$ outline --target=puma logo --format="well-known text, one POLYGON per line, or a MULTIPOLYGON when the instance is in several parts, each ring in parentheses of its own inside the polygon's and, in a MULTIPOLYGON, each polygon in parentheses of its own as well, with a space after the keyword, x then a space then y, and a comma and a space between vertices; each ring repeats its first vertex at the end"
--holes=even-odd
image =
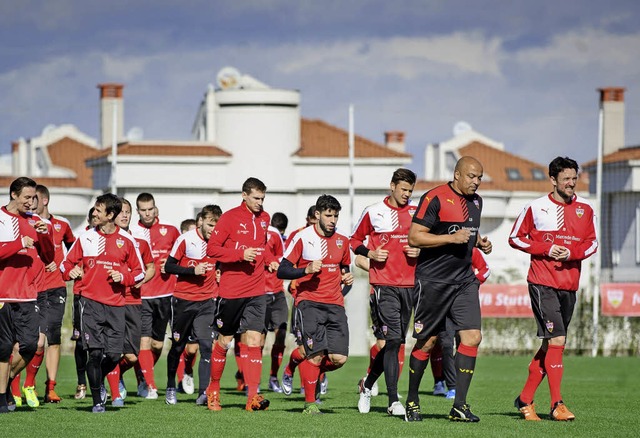
POLYGON ((454 200, 452 199, 448 199, 447 197, 447 202, 452 203, 450 204, 455 205, 454 200))

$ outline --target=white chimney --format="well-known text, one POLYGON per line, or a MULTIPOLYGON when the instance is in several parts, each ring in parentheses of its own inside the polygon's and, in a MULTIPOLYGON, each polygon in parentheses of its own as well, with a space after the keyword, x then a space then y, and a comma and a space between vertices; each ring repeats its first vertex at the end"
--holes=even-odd
POLYGON ((384 133, 385 137, 385 145, 387 148, 395 150, 395 151, 405 153, 405 143, 404 141, 405 133, 401 131, 388 131, 384 133))
POLYGON ((124 117, 123 89, 125 85, 114 83, 104 83, 98 85, 100 92, 100 134, 101 144, 103 149, 110 147, 112 144, 114 134, 116 139, 117 143, 124 141, 124 129, 123 125, 124 117), (115 128, 116 132, 114 133, 114 116, 116 123, 115 128))
POLYGON ((608 87, 599 89, 600 95, 600 102, 602 106, 604 118, 603 129, 603 155, 610 154, 625 146, 624 117, 625 119, 624 94, 625 89, 621 87, 608 87))

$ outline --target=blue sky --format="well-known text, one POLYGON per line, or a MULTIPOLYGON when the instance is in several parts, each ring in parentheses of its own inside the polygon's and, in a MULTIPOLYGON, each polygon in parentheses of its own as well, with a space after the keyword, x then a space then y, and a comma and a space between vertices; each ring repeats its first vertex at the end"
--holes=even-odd
POLYGON ((231 65, 273 87, 301 90, 303 115, 347 128, 348 104, 355 104, 356 133, 382 143, 384 130, 405 130, 408 151, 414 154, 412 168, 422 175, 424 145, 449 140, 455 122, 464 120, 481 133, 504 144, 507 150, 545 164, 557 155, 568 155, 582 162, 596 158, 598 95, 595 89, 605 86, 626 86, 626 145, 640 145, 640 59, 640 1, 522 1, 458 1, 270 0, 206 1, 130 0, 126 1, 0 0, 0 147, 0 153, 9 152, 12 140, 37 136, 47 124, 71 123, 90 136, 98 138, 98 83, 115 81, 125 83, 125 131, 135 126, 143 128, 145 139, 189 139, 198 104, 220 68, 231 65))

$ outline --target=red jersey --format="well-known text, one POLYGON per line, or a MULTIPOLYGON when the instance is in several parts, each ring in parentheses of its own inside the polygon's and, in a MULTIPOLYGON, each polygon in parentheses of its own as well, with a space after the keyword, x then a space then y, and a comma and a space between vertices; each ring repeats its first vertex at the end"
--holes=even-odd
POLYGON ((491 272, 482 252, 475 246, 472 253, 472 268, 475 275, 482 285, 489 277, 491 272))
POLYGON ((415 286, 415 269, 418 258, 408 257, 404 251, 404 247, 408 245, 408 233, 416 207, 412 201, 402 207, 394 207, 389 204, 387 196, 383 201, 366 207, 354 229, 350 242, 351 249, 354 251, 368 239, 366 247, 370 250, 374 250, 382 245, 389 253, 387 260, 383 262, 378 262, 370 259, 369 280, 370 284, 401 287, 405 288, 415 286))
POLYGON ((86 231, 78 238, 70 249, 62 264, 60 269, 65 280, 70 280, 69 273, 77 264, 82 263, 83 269, 83 281, 82 296, 103 304, 113 306, 125 306, 125 289, 143 280, 145 273, 144 266, 137 250, 134 238, 127 232, 116 226, 116 232, 109 234, 104 234, 97 228, 86 231), (112 269, 119 271, 123 277, 121 282, 113 282, 107 271, 112 269))
POLYGON ((543 285, 557 289, 574 291, 578 289, 582 261, 595 253, 598 247, 594 211, 586 199, 575 195, 569 204, 559 203, 549 194, 533 201, 525 207, 515 222, 509 238, 509 245, 531 255, 531 261, 527 279, 529 283, 543 285), (570 252, 568 259, 564 261, 556 261, 548 256, 553 245, 559 245, 568 248, 570 252))
POLYGON ((350 265, 350 252, 347 238, 341 234, 335 233, 330 237, 320 236, 313 225, 299 232, 285 252, 284 257, 297 267, 302 268, 314 260, 322 260, 322 270, 317 273, 306 275, 296 280, 297 284, 295 300, 295 305, 305 300, 328 304, 334 304, 344 306, 344 299, 341 288, 342 278, 342 267, 350 265))
POLYGON ((18 215, 8 212, 5 206, 0 211, 0 302, 35 301, 44 279, 44 267, 54 260, 55 253, 53 241, 50 233, 38 233, 32 225, 41 218, 30 214, 18 215), (28 236, 34 240, 34 248, 23 248, 22 236, 28 236))
POLYGON ((216 278, 216 262, 215 258, 207 256, 207 243, 203 238, 198 229, 193 229, 181 235, 174 245, 171 251, 170 256, 176 259, 180 267, 195 268, 198 264, 205 263, 209 264, 205 275, 178 275, 176 286, 175 290, 173 294, 176 298, 192 301, 202 301, 217 297, 218 293, 218 286, 216 278))
MULTIPOLYGON (((266 249, 270 253, 272 258, 278 261, 282 259, 284 252, 284 243, 280 232, 273 226, 268 226, 268 232, 266 249)), ((266 292, 269 293, 280 292, 284 290, 283 284, 283 280, 279 279, 276 272, 271 272, 265 267, 266 292)))
POLYGON ((265 249, 267 238, 267 231, 270 221, 270 215, 262 210, 258 215, 251 212, 244 203, 222 214, 208 242, 207 249, 207 256, 217 259, 220 263, 221 275, 219 293, 221 298, 242 298, 263 295, 265 291, 265 265, 274 259, 265 249), (254 262, 244 261, 244 250, 248 248, 258 248, 258 253, 254 262))
MULTIPOLYGON (((60 266, 64 258, 66 245, 71 245, 75 240, 70 224, 66 218, 60 216, 55 217, 51 214, 48 220, 51 224, 51 230, 55 247, 55 262, 57 267, 60 266)), ((44 283, 42 287, 41 292, 51 289, 65 287, 65 283, 58 268, 49 272, 45 271, 44 278, 44 283)))
MULTIPOLYGON (((149 244, 146 240, 137 238, 134 237, 135 244, 138 251, 140 255, 145 270, 147 265, 154 262, 154 261, 149 244)), ((142 303, 141 294, 141 288, 135 288, 132 286, 126 287, 125 296, 125 305, 139 305, 142 303)))
POLYGON ((154 260, 156 275, 148 282, 141 287, 141 294, 143 299, 157 298, 171 296, 175 289, 176 279, 176 275, 166 274, 162 274, 161 266, 163 262, 168 256, 175 242, 180 235, 180 232, 175 226, 161 223, 157 221, 149 227, 148 227, 139 222, 130 228, 132 236, 144 239, 149 243, 154 260))

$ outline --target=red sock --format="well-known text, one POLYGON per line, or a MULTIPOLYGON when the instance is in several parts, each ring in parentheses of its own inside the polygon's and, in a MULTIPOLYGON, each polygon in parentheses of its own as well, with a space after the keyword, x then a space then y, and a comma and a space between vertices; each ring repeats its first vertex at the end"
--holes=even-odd
POLYGON ((241 353, 242 355, 244 349, 246 349, 246 345, 240 342, 236 342, 235 344, 234 351, 236 363, 238 370, 239 373, 243 374, 243 367, 244 363, 242 359, 241 358, 241 353))
POLYGON ((549 345, 547 353, 544 362, 545 369, 547 372, 547 376, 550 390, 551 402, 552 408, 557 402, 562 400, 561 393, 561 385, 563 373, 563 356, 564 346, 549 345))
POLYGON ((295 370, 300 363, 304 360, 304 358, 301 353, 299 348, 295 348, 291 353, 289 362, 286 367, 285 369, 285 373, 292 375, 294 374, 295 370))
POLYGON ((26 368, 26 375, 24 383, 24 387, 35 387, 35 381, 36 375, 43 361, 44 355, 44 350, 36 351, 36 352, 32 359, 26 368))
POLYGON ((46 383, 46 392, 54 390, 55 387, 57 382, 54 380, 47 380, 46 383))
POLYGON ((21 378, 19 372, 14 378, 11 385, 11 391, 14 396, 19 396, 21 395, 20 388, 20 382, 21 378))
POLYGON ((300 374, 305 391, 305 402, 310 403, 315 402, 315 392, 320 373, 320 367, 313 363, 308 360, 302 360, 299 365, 300 370, 300 374))
POLYGON ((243 345, 243 351, 240 357, 244 360, 243 369, 243 374, 247 389, 248 400, 250 400, 258 391, 262 369, 262 351, 260 346, 249 346, 243 345))
POLYGON ((178 366, 176 373, 177 381, 180 382, 182 381, 184 376, 185 370, 185 358, 184 358, 186 350, 185 349, 181 355, 180 354, 178 366))
POLYGON ((284 345, 273 345, 271 352, 271 369, 270 376, 277 376, 280 367, 283 359, 283 354, 285 347, 284 345))
POLYGON ((536 391, 546 374, 544 363, 546 354, 542 349, 539 349, 531 361, 528 368, 529 373, 523 389, 520 395, 520 399, 523 403, 530 404, 533 402, 536 391))
POLYGON ((324 356, 320 364, 320 368, 321 374, 322 374, 329 371, 333 371, 341 367, 337 365, 336 365, 330 360, 328 356, 324 356))
POLYGON ((207 389, 207 393, 215 391, 220 392, 220 380, 225 367, 226 361, 227 350, 222 347, 218 342, 215 342, 213 350, 211 356, 211 362, 210 381, 209 385, 207 389))
POLYGON ((443 355, 441 346, 438 341, 432 349, 430 353, 431 362, 431 368, 434 380, 439 381, 443 380, 443 372, 442 367, 443 355))
POLYGON ((367 369, 367 374, 371 373, 370 372, 376 357, 380 350, 377 344, 378 343, 374 343, 370 349, 370 360, 369 365, 367 369))
POLYGON ((116 366, 112 371, 107 374, 107 380, 110 388, 111 398, 113 400, 122 396, 119 391, 120 371, 120 367, 116 366))
POLYGON ((399 368, 398 377, 399 378, 402 373, 403 367, 405 360, 405 344, 401 344, 398 355, 399 368))
POLYGON ((429 359, 430 357, 430 352, 425 352, 418 348, 414 346, 410 355, 420 361, 425 361, 429 359))
POLYGON ((140 350, 138 363, 140 367, 143 376, 147 384, 151 388, 157 388, 155 381, 154 374, 154 359, 153 354, 151 350, 140 350))

